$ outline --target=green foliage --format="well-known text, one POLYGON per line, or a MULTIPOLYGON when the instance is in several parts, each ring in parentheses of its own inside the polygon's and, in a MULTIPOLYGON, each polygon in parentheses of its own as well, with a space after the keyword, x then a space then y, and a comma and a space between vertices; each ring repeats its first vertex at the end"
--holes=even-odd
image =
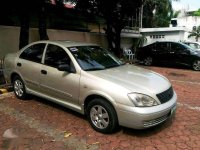
POLYGON ((172 18, 177 18, 178 16, 181 12, 180 10, 178 11, 174 11, 173 14, 172 18))
POLYGON ((194 16, 200 16, 200 9, 198 9, 198 11, 193 12, 192 16, 193 15, 194 16))
POLYGON ((188 37, 188 38, 191 37, 195 37, 195 38, 198 43, 198 39, 200 38, 200 26, 198 26, 196 30, 194 30, 191 32, 190 33, 188 37))
POLYGON ((144 18, 143 16, 144 27, 168 27, 171 19, 173 15, 172 4, 171 5, 171 0, 161 0, 163 1, 157 0, 146 0, 144 4, 144 18))

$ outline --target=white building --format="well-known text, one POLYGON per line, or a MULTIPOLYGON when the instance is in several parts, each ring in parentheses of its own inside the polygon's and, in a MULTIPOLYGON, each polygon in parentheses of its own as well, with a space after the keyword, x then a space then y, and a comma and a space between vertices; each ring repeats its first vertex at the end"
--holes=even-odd
POLYGON ((200 17, 194 16, 184 16, 186 17, 172 18, 171 21, 170 27, 185 27, 190 31, 191 31, 200 25, 200 17))
POLYGON ((146 39, 144 43, 143 42, 143 46, 150 44, 157 41, 187 41, 188 39, 189 32, 188 31, 185 27, 168 27, 164 28, 144 28, 140 29, 141 34, 146 37, 146 39))
POLYGON ((195 41, 195 39, 194 37, 188 38, 188 36, 192 30, 193 30, 199 26, 200 26, 200 17, 192 16, 184 16, 186 17, 174 18, 171 21, 170 27, 160 28, 144 28, 140 29, 140 33, 145 37, 146 37, 146 41, 144 42, 143 46, 150 44, 157 41, 195 41))

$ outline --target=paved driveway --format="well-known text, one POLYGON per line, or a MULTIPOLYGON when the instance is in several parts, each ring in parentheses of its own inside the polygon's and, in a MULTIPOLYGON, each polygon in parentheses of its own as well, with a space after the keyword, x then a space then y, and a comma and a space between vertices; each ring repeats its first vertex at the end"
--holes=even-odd
POLYGON ((65 149, 69 150, 78 149, 97 149, 108 150, 115 149, 119 150, 123 149, 130 150, 135 149, 144 150, 142 149, 151 150, 163 150, 168 149, 172 150, 177 149, 193 149, 200 150, 200 72, 197 72, 189 70, 155 67, 145 67, 160 73, 167 77, 172 83, 173 87, 178 95, 178 106, 176 116, 174 119, 163 124, 146 130, 136 130, 125 128, 120 128, 119 131, 113 134, 109 135, 98 133, 92 129, 84 116, 52 103, 46 101, 46 100, 35 97, 33 99, 26 101, 17 100, 13 94, 1 95, 0 98, 0 149, 18 148, 20 150, 40 150, 38 149, 47 150, 61 150, 65 149))

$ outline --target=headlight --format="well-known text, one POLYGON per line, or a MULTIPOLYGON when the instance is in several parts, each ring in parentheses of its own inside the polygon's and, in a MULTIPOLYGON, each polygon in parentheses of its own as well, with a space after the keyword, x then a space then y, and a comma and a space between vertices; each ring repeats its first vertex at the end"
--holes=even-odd
POLYGON ((147 107, 154 106, 158 105, 157 101, 154 99, 146 95, 141 94, 137 93, 132 93, 128 94, 129 99, 133 102, 135 106, 140 107, 147 107))

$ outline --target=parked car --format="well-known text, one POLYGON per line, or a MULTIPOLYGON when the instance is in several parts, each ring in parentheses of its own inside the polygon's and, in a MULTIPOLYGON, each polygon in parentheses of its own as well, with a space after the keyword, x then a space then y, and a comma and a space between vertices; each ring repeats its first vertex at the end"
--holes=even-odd
POLYGON ((7 81, 13 85, 16 97, 20 99, 26 99, 27 94, 33 94, 59 104, 83 114, 87 115, 89 121, 92 127, 99 132, 108 133, 114 132, 118 125, 138 129, 148 128, 159 124, 170 118, 175 114, 177 99, 176 93, 173 89, 171 84, 166 78, 159 74, 133 65, 123 63, 123 62, 109 52, 98 46, 93 44, 62 41, 40 41, 29 44, 18 52, 6 55, 4 62, 4 66, 5 70, 4 74, 7 81))
POLYGON ((196 50, 200 51, 200 43, 198 42, 191 42, 187 41, 189 42, 182 42, 185 44, 191 47, 196 50))
POLYGON ((187 45, 180 42, 162 41, 164 42, 156 42, 143 47, 140 47, 136 52, 136 56, 137 60, 142 61, 146 65, 151 65, 155 63, 174 64, 179 64, 187 66, 189 66, 194 70, 199 71, 200 69, 200 51, 198 51, 192 48, 187 45))

